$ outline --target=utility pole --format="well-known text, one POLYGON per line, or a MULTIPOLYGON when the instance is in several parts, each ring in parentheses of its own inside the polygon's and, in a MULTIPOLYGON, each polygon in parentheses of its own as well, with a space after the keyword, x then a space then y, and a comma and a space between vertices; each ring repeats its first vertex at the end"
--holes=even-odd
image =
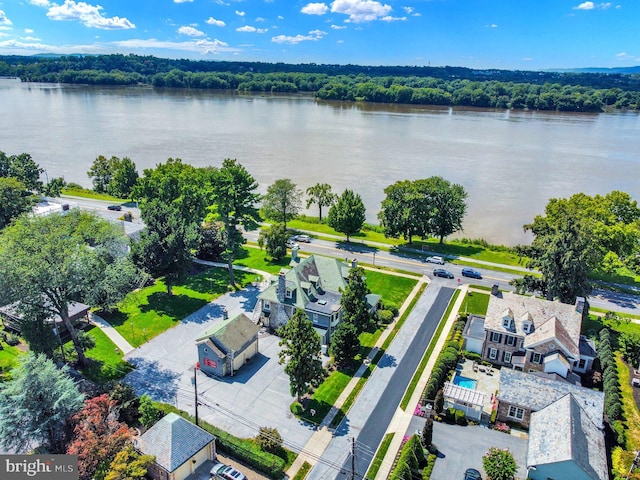
POLYGON ((197 380, 197 366, 194 366, 194 380, 195 400, 195 423, 197 427, 198 425, 198 401, 197 380))
POLYGON ((352 437, 351 466, 351 480, 355 480, 355 439, 356 438, 352 437))

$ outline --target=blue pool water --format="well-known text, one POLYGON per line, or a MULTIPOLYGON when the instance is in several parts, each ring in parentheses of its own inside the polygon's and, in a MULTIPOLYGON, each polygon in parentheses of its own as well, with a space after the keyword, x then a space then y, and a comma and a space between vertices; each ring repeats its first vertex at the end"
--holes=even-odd
POLYGON ((473 379, 456 374, 453 380, 454 384, 465 388, 472 389, 476 389, 477 382, 478 381, 473 379))

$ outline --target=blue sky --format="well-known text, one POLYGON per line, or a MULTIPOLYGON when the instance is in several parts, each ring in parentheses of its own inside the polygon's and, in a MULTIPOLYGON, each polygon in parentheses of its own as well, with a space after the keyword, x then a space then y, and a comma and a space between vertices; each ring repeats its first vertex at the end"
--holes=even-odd
POLYGON ((451 65, 475 68, 538 69, 556 68, 633 66, 640 64, 640 36, 637 31, 640 18, 640 0, 605 2, 557 0, 351 0, 320 1, 270 0, 0 0, 0 54, 71 53, 134 53, 179 58, 297 63, 315 63, 375 65, 451 65))

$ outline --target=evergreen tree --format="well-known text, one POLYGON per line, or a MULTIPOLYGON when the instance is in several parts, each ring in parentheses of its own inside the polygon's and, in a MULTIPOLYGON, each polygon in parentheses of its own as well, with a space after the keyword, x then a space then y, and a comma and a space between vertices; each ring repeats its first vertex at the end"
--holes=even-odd
POLYGON ((310 392, 312 387, 320 382, 324 374, 321 359, 321 343, 320 338, 313 328, 313 324, 308 318, 306 312, 297 309, 285 326, 280 329, 281 340, 279 344, 282 348, 279 354, 280 364, 285 364, 285 372, 289 376, 291 394, 296 396, 299 402, 302 395, 310 392))
POLYGON ((360 350, 360 343, 356 326, 352 323, 343 321, 333 333, 331 337, 330 353, 334 356, 334 359, 337 364, 342 366, 350 364, 354 359, 360 350))
POLYGON ((343 311, 343 316, 342 321, 354 325, 358 334, 368 330, 371 324, 371 318, 369 314, 369 309, 366 300, 366 295, 370 293, 366 283, 365 270, 361 267, 355 267, 350 270, 347 279, 347 285, 342 291, 341 304, 343 311))
POLYGON ((258 243, 261 248, 265 246, 267 254, 274 260, 279 260, 285 257, 287 252, 287 248, 286 244, 288 235, 285 225, 281 222, 270 227, 263 228, 258 239, 258 243))
POLYGON ((328 225, 335 230, 346 235, 348 243, 351 235, 358 233, 364 224, 365 220, 365 208, 360 195, 355 193, 351 190, 346 189, 338 199, 335 205, 330 208, 328 218, 328 225))
POLYGON ((41 354, 28 353, 24 358, 21 364, 12 370, 12 380, 0 385, 0 443, 3 447, 21 451, 42 445, 54 453, 63 453, 70 433, 70 419, 83 406, 83 396, 78 390, 73 380, 68 376, 66 367, 58 369, 54 363, 41 354))

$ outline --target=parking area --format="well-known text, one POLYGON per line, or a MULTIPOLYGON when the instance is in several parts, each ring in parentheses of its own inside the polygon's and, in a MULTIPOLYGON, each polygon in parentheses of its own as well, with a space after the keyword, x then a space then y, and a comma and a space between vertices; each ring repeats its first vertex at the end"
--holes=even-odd
POLYGON ((516 478, 526 478, 526 462, 527 440, 519 437, 494 430, 481 426, 460 426, 434 422, 433 443, 437 446, 439 454, 431 476, 431 480, 440 480, 463 479, 466 468, 474 468, 483 473, 483 479, 487 479, 482 466, 482 458, 488 451, 490 447, 508 448, 514 456, 518 467, 516 478))
MULTIPOLYGON (((232 377, 212 378, 198 371, 197 380, 200 418, 236 436, 244 438, 254 437, 261 426, 275 427, 290 445, 303 448, 315 429, 301 422, 291 414, 289 407, 294 399, 289 392, 289 380, 278 360, 280 338, 263 332, 259 336, 259 353, 232 377)), ((153 399, 171 404, 194 415, 195 408, 194 369, 197 359, 196 339, 207 329, 216 323, 223 321, 223 309, 227 309, 230 318, 243 312, 250 316, 257 299, 258 289, 251 288, 224 295, 183 320, 179 325, 167 331, 126 355, 125 358, 137 368, 125 377, 125 381, 133 386, 138 394, 149 394, 153 399)))

